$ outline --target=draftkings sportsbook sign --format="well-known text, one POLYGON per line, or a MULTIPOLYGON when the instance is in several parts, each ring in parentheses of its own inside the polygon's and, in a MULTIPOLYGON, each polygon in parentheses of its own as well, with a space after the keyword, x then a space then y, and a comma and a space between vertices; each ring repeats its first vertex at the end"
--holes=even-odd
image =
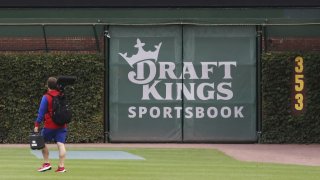
POLYGON ((128 106, 127 113, 127 118, 161 118, 165 119, 170 118, 192 118, 196 119, 207 118, 232 118, 241 119, 246 117, 243 112, 246 107, 240 104, 235 105, 231 105, 227 103, 222 103, 232 100, 235 96, 233 85, 234 77, 237 73, 237 62, 232 60, 225 61, 223 60, 217 60, 202 62, 195 64, 186 60, 178 67, 175 62, 158 61, 158 57, 161 52, 162 41, 154 46, 155 49, 144 50, 145 43, 138 38, 134 47, 138 49, 137 53, 128 58, 128 52, 119 52, 119 56, 126 61, 131 70, 127 76, 129 82, 137 86, 141 86, 141 93, 135 94, 142 102, 155 101, 161 101, 165 102, 176 101, 187 102, 198 101, 202 101, 218 102, 226 105, 218 106, 189 106, 185 105, 177 106, 156 106, 148 107, 140 104, 138 106, 134 104, 128 106))

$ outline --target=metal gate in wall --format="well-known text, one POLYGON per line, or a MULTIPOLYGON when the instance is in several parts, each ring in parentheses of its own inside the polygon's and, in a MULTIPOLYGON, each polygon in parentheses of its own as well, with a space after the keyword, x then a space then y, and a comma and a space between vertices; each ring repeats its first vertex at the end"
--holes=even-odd
POLYGON ((172 25, 168 26, 109 26, 110 37, 108 49, 109 53, 109 58, 107 62, 109 66, 108 82, 109 88, 109 141, 114 142, 253 142, 257 140, 257 82, 256 30, 254 26, 213 26, 172 25))

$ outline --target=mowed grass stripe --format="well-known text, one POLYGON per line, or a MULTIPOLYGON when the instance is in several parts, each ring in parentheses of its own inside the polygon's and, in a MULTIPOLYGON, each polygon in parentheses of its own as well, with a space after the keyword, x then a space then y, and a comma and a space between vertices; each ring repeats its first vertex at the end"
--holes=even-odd
MULTIPOLYGON (((42 161, 31 154, 29 149, 17 148, 2 148, 0 151, 0 180, 15 179, 57 179, 61 180, 68 179, 89 179, 128 180, 183 180, 207 180, 220 179, 224 180, 233 179, 241 180, 256 179, 308 179, 319 179, 320 175, 320 167, 315 167, 291 165, 284 165, 261 163, 249 163, 237 161, 216 150, 204 149, 135 149, 125 148, 121 149, 95 148, 89 150, 107 150, 111 151, 116 150, 125 151, 144 158, 147 160, 66 160, 67 173, 61 174, 53 173, 57 166, 57 160, 52 160, 53 170, 43 173, 36 172, 36 169, 41 165, 42 161)), ((77 149, 68 149, 71 150, 79 150, 77 149)))

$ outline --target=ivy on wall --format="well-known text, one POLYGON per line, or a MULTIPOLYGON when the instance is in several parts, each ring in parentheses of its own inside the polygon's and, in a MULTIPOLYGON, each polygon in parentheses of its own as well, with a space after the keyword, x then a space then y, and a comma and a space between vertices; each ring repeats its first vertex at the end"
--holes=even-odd
POLYGON ((42 96, 46 90, 45 85, 47 78, 51 76, 70 75, 77 77, 76 83, 72 86, 67 86, 65 90, 73 111, 73 119, 69 126, 68 142, 76 143, 93 142, 102 142, 104 138, 103 127, 103 120, 104 70, 104 62, 103 57, 99 55, 77 54, 4 54, 0 55, 0 135, 0 143, 28 143, 28 135, 33 129, 33 123, 37 116, 37 113, 42 96))
POLYGON ((298 54, 292 53, 268 53, 263 55, 262 62, 262 90, 263 94, 262 113, 262 143, 320 143, 320 61, 320 53, 314 53, 298 54), (304 113, 300 115, 294 115, 292 111, 292 95, 294 80, 294 58, 298 55, 302 56, 304 60, 305 101, 304 113))

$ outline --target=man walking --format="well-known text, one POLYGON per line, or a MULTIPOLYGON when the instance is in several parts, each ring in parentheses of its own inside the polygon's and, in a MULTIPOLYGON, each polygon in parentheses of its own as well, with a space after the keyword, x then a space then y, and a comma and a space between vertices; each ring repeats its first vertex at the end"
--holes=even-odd
MULTIPOLYGON (((55 141, 57 144, 59 152, 59 164, 57 170, 54 172, 66 172, 64 164, 66 153, 65 143, 67 134, 67 124, 62 125, 58 125, 53 121, 52 116, 53 109, 52 106, 52 100, 54 96, 58 96, 60 93, 57 88, 57 80, 54 76, 47 79, 47 87, 48 89, 45 95, 43 95, 38 113, 38 116, 35 122, 34 132, 39 132, 39 126, 44 119, 44 127, 41 132, 41 134, 44 138, 45 142, 55 141)), ((44 172, 52 169, 49 159, 49 150, 46 144, 42 151, 44 161, 43 165, 38 170, 38 172, 44 172)))

